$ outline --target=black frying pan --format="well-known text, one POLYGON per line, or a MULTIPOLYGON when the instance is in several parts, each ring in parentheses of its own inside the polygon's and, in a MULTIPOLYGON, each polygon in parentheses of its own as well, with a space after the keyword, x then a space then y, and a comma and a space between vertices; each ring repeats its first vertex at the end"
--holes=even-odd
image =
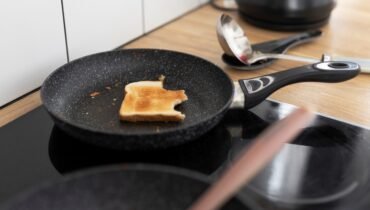
MULTIPOLYGON (((55 121, 56 125, 66 132, 82 140, 101 146, 123 150, 144 150, 164 148, 182 144, 198 137, 211 129, 221 120, 233 99, 234 86, 229 77, 217 66, 203 59, 190 55, 172 51, 149 49, 132 49, 128 50, 106 52, 92 55, 76 60, 59 68, 48 77, 41 88, 41 97, 45 107, 55 121), (165 87, 169 89, 184 89, 190 100, 178 106, 178 110, 186 114, 186 119, 180 123, 156 123, 150 122, 136 123, 120 122, 118 113, 124 94, 125 85, 132 82, 146 80, 157 80, 160 75, 166 75, 165 87), (93 92, 100 92, 96 97, 90 97, 93 92)), ((240 81, 240 85, 246 95, 246 108, 250 108, 264 100, 270 94, 281 87, 292 83, 306 81, 339 82, 352 78, 359 73, 359 65, 348 62, 326 62, 315 65, 309 65, 256 78, 240 81)))
MULTIPOLYGON (((118 210, 185 210, 209 187, 210 181, 207 177, 202 174, 183 169, 157 165, 123 165, 102 168, 80 172, 78 174, 70 175, 58 182, 46 184, 25 193, 15 198, 2 209, 6 210, 118 210)), ((239 195, 228 202, 222 209, 229 210, 254 210, 259 209, 254 202, 242 195, 239 195)))

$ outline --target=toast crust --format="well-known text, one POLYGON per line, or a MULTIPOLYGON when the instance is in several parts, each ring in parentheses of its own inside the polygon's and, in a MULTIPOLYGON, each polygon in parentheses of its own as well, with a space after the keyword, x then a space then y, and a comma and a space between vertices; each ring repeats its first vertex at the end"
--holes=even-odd
POLYGON ((120 118, 123 121, 137 122, 140 121, 181 121, 185 119, 185 115, 180 112, 175 110, 174 107, 179 104, 188 99, 186 95, 184 90, 167 90, 163 88, 163 81, 141 81, 128 84, 125 88, 125 96, 119 112, 120 118))

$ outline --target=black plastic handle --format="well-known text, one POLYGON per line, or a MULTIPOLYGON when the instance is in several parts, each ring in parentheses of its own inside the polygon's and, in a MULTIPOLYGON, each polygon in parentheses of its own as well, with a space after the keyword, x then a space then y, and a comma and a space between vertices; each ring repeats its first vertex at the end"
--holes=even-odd
POLYGON ((314 64, 307 65, 300 67, 263 76, 249 79, 239 80, 239 83, 244 93, 245 97, 245 108, 250 108, 260 103, 275 91, 284 86, 295 83, 302 82, 326 82, 330 83, 346 81, 358 75, 360 71, 360 67, 358 64, 351 62, 334 61, 332 62, 322 62, 314 64))
POLYGON ((253 50, 260 51, 266 53, 282 53, 284 52, 288 49, 292 47, 312 40, 321 36, 322 32, 319 30, 313 30, 315 31, 310 31, 291 36, 282 39, 276 40, 271 41, 258 44, 256 44, 252 46, 253 50))

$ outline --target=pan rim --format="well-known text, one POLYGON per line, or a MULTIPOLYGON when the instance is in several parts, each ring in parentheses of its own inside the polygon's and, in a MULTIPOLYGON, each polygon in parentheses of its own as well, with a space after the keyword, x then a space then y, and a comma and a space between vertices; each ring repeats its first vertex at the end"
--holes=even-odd
POLYGON ((80 58, 74 60, 59 67, 47 76, 42 85, 40 90, 40 94, 43 107, 47 110, 47 112, 59 121, 71 126, 75 127, 81 130, 96 134, 107 135, 118 137, 124 137, 137 136, 139 135, 147 139, 146 137, 160 136, 180 131, 184 131, 198 126, 210 121, 220 115, 226 110, 230 107, 234 94, 234 86, 233 81, 227 73, 215 64, 205 59, 198 56, 187 53, 167 49, 149 48, 133 48, 131 49, 123 49, 112 51, 105 51, 87 55, 80 58), (191 123, 181 128, 177 128, 175 127, 171 129, 162 131, 158 133, 156 132, 148 132, 136 133, 124 134, 108 130, 96 129, 92 127, 82 123, 77 123, 64 117, 60 116, 52 109, 47 105, 46 94, 46 83, 50 80, 59 72, 65 69, 66 66, 74 63, 79 62, 84 59, 96 56, 107 54, 121 53, 134 52, 141 52, 143 51, 162 52, 166 53, 177 54, 190 57, 194 59, 200 60, 210 65, 216 69, 225 79, 229 84, 231 88, 231 92, 225 104, 215 112, 200 120, 195 123, 191 123))

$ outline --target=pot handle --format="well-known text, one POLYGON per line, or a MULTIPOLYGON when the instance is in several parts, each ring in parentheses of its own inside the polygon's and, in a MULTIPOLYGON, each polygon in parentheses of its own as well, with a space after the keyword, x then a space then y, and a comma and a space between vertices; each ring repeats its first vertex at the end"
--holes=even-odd
POLYGON ((245 96, 245 105, 244 107, 248 109, 260 103, 277 90, 287 85, 300 82, 325 82, 332 83, 346 81, 358 75, 360 71, 360 66, 356 63, 344 61, 331 61, 327 62, 321 62, 314 64, 307 65, 296 68, 254 78, 239 80, 239 83, 245 96))

